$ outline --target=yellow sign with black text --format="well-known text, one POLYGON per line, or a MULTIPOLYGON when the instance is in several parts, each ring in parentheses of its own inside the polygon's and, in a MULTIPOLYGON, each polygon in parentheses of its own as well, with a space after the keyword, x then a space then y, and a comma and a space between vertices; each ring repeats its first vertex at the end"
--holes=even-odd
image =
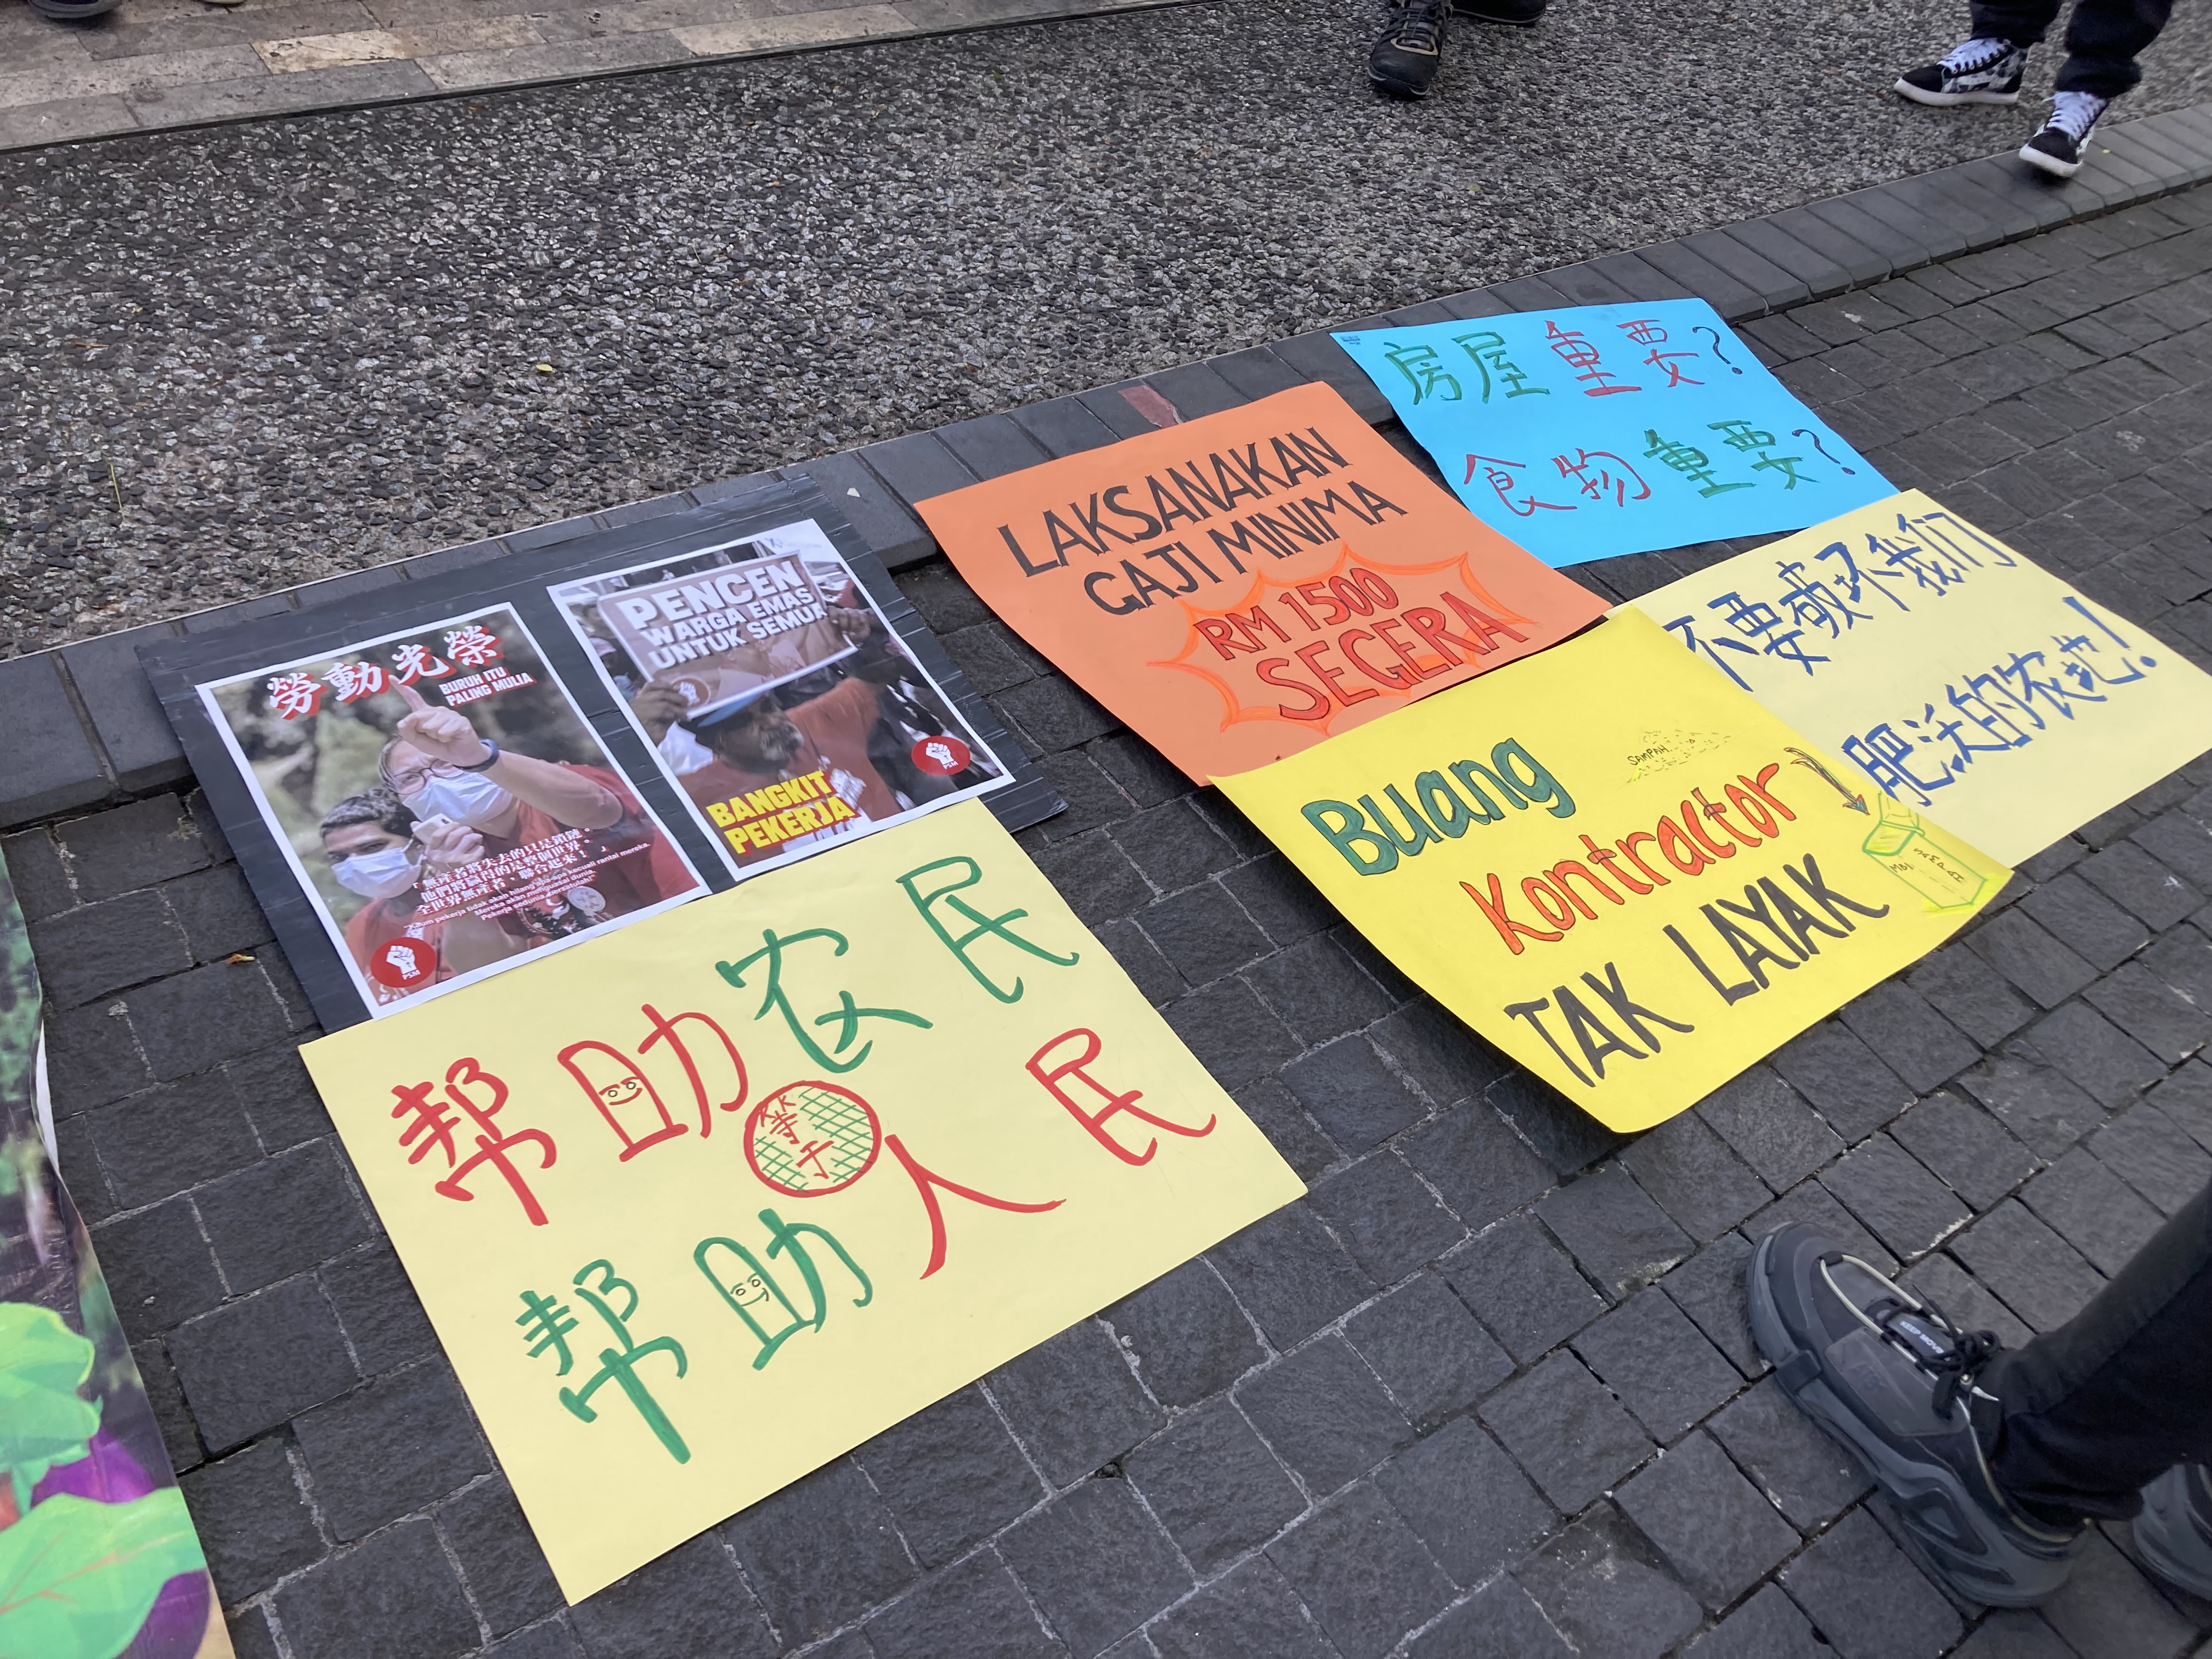
POLYGON ((1612 1129, 1633 1132, 1666 1120, 1857 994, 1932 950, 2002 887, 2007 869, 1864 783, 1692 656, 1641 611, 1624 610, 1586 635, 1267 767, 1218 781, 1223 790, 1380 951, 1460 1017, 1612 1129))

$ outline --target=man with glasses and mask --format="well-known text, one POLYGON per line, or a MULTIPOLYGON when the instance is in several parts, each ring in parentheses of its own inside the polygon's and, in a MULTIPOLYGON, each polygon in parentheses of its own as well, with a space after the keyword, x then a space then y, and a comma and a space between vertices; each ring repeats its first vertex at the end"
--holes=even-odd
POLYGON ((341 884, 373 899, 347 923, 347 944, 368 972, 378 951, 402 935, 428 942, 439 956, 434 981, 471 970, 490 960, 647 908, 694 890, 680 858, 612 771, 515 754, 479 734, 461 711, 432 706, 409 685, 399 688, 409 708, 379 758, 384 787, 355 801, 387 795, 410 822, 405 837, 421 849, 418 858, 399 838, 393 813, 376 819, 378 844, 370 846, 362 809, 341 803, 350 820, 334 845, 331 818, 323 823, 325 850, 342 856, 333 872, 341 884), (574 880, 549 897, 510 909, 494 894, 481 908, 501 913, 483 917, 424 905, 420 882, 569 833, 580 832, 572 854, 574 880), (416 861, 413 879, 401 883, 400 858, 416 861))

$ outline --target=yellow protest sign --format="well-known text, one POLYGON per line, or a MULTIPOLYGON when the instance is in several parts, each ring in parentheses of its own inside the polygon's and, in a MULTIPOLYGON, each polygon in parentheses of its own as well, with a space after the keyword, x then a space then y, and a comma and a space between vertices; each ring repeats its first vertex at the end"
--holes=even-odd
POLYGON ((1382 953, 1467 1022, 1613 1129, 1633 1132, 1665 1120, 1868 987, 1931 950, 2002 887, 2006 869, 1882 794, 1845 787, 1838 763, 1694 659, 1641 612, 1626 609, 1582 637, 1256 771, 1218 780, 1224 790, 1382 953))
POLYGON ((1304 1188, 981 804, 953 806, 406 1012, 318 1041, 302 1053, 564 1593, 576 1601, 1191 1257, 1300 1194, 1304 1188))
POLYGON ((2212 679, 2181 655, 1918 491, 1907 491, 1714 566, 1640 598, 1635 605, 1783 720, 1850 763, 1851 787, 1875 786, 2008 863, 2019 863, 2212 746, 2212 679))

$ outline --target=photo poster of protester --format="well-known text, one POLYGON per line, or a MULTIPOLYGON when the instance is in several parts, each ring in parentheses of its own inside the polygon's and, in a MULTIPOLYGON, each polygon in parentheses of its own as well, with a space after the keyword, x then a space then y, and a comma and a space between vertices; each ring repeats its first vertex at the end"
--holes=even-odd
POLYGON ((193 688, 264 827, 368 1012, 386 1015, 708 891, 696 870, 612 761, 513 605, 491 604, 270 661, 193 688))
POLYGON ((548 592, 630 722, 736 877, 746 878, 897 822, 1014 784, 1012 772, 915 656, 823 526, 810 517, 659 552, 654 557, 551 584, 548 592))
POLYGON ((157 1420, 85 1227, 42 1137, 36 1098, 41 994, 23 919, 0 863, 0 1655, 108 1659, 234 1659, 208 1567, 157 1420))

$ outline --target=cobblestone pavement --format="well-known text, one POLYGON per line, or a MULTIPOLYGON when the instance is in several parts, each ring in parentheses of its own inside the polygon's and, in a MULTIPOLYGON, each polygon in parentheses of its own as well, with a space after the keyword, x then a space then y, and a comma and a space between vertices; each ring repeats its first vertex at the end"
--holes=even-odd
MULTIPOLYGON (((1788 1218, 1814 1219, 1953 1310, 2015 1341, 2063 1321, 2212 1170, 2212 757, 2197 762, 2034 859, 1966 933, 1658 1130, 1619 1140, 1511 1066, 1380 962, 1212 791, 1195 791, 1006 631, 939 558, 901 582, 1071 805, 1023 838, 1069 900, 1311 1185, 1311 1195, 577 1607, 565 1610, 295 1055, 309 1015, 200 803, 171 794, 17 834, 4 842, 45 975, 61 1152, 155 1399, 244 1658, 497 1654, 502 1659, 2168 1659, 2212 1653, 2212 1607, 2162 1589, 2129 1564, 2124 1527, 2094 1534, 2068 1589, 2042 1612, 1987 1615, 1946 1599, 1903 1553, 1882 1504, 1781 1396, 1747 1340, 1740 1275, 1753 1238, 1788 1218)), ((2201 663, 2212 659, 2212 186, 1786 313, 1747 328, 1791 385, 1901 485, 1924 486, 2201 663)), ((1577 571, 1623 596, 1728 551, 1716 546, 1577 571)))
MULTIPOLYGON (((2012 148, 2035 110, 1924 111, 1886 91, 1899 68, 1943 48, 1958 29, 1956 0, 1816 0, 1724 25, 1693 0, 1565 0, 1533 32, 1457 25, 1443 92, 1420 107, 1380 101, 1361 83, 1367 0, 1229 1, 500 95, 0 155, 0 655, 105 632, 620 501, 936 426, 2012 148)), ((2137 112, 2212 95, 2212 9, 2185 6, 2151 55, 2137 112)))
POLYGON ((0 149, 309 110, 337 108, 689 64, 716 59, 1182 2, 1179 0, 268 0, 227 8, 187 0, 124 0, 113 11, 80 25, 60 24, 12 5, 0 11, 0 149))

